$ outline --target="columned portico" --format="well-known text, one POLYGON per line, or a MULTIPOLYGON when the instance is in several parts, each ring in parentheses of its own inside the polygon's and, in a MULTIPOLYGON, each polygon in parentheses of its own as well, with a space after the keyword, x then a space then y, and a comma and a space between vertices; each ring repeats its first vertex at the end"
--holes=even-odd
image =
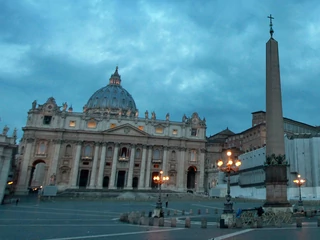
POLYGON ((54 140, 54 153, 53 151, 52 161, 49 167, 49 173, 46 179, 47 183, 50 184, 51 184, 50 180, 52 175, 56 175, 57 174, 58 162, 60 155, 61 143, 63 142, 60 140, 54 140))
POLYGON ((197 182, 198 182, 197 187, 198 188, 197 191, 199 192, 203 192, 204 190, 204 179, 205 163, 205 149, 200 149, 200 175, 197 182))
POLYGON ((82 143, 83 142, 79 141, 76 146, 76 153, 74 161, 74 164, 72 169, 71 180, 71 186, 69 187, 76 189, 74 188, 78 188, 77 183, 79 167, 80 162, 81 152, 82 143))
POLYGON ((111 175, 110 180, 109 189, 116 189, 115 182, 117 166, 118 159, 119 143, 116 143, 115 145, 113 159, 112 164, 111 175))
POLYGON ((100 161, 99 169, 98 173, 97 188, 97 189, 101 189, 103 188, 102 183, 103 183, 104 171, 105 164, 106 158, 106 145, 108 144, 104 143, 103 142, 102 147, 100 161))
POLYGON ((95 147, 94 156, 92 167, 90 181, 89 187, 90 189, 94 189, 96 186, 96 182, 95 184, 96 178, 96 174, 98 161, 99 149, 100 143, 95 143, 95 147))
POLYGON ((180 191, 184 191, 185 189, 184 182, 185 174, 185 156, 186 148, 181 148, 180 151, 180 158, 178 160, 178 167, 177 171, 178 171, 177 175, 177 179, 178 189, 180 191))
POLYGON ((132 189, 132 184, 133 174, 134 164, 135 152, 136 146, 134 145, 132 145, 131 150, 129 166, 128 175, 127 184, 125 188, 126 189, 132 189))
POLYGON ((145 144, 143 147, 142 155, 142 159, 140 171, 139 184, 138 188, 140 189, 144 189, 145 187, 145 183, 144 179, 145 181, 146 168, 145 170, 146 166, 146 156, 147 150, 145 144))
POLYGON ((27 178, 31 175, 27 173, 29 172, 28 171, 29 163, 32 156, 32 146, 34 142, 34 139, 30 138, 29 138, 25 141, 27 141, 26 148, 25 146, 25 151, 23 157, 22 166, 20 169, 20 171, 18 183, 16 193, 18 195, 24 195, 28 193, 28 189, 27 191, 29 179, 27 178))
POLYGON ((151 159, 152 155, 152 147, 150 146, 149 145, 147 160, 146 178, 145 187, 147 189, 151 189, 150 182, 150 173, 151 167, 152 157, 151 159))

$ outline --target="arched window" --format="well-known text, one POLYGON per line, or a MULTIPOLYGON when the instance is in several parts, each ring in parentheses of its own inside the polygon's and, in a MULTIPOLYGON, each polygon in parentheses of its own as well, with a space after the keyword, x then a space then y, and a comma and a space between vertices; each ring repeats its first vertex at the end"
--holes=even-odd
POLYGON ((87 157, 92 157, 92 147, 88 145, 86 146, 85 147, 84 152, 84 156, 87 157))
POLYGON ((107 157, 110 158, 112 157, 112 147, 108 147, 107 152, 107 157))
POLYGON ((127 156, 127 148, 125 147, 124 146, 121 150, 120 158, 121 157, 122 158, 126 158, 127 156))
POLYGON ((153 159, 160 159, 160 153, 159 149, 155 149, 153 152, 153 159))
POLYGON ((135 158, 141 158, 141 150, 139 147, 137 150, 136 148, 135 158))
POLYGON ((72 154, 72 149, 70 144, 68 144, 65 149, 65 156, 71 156, 72 154))

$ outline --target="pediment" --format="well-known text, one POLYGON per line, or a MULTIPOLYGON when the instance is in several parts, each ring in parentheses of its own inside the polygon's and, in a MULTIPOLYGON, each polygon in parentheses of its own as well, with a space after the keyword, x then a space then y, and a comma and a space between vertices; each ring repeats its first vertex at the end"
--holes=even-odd
POLYGON ((135 136, 149 136, 149 134, 141 130, 140 129, 129 124, 123 124, 125 125, 118 126, 104 131, 103 133, 108 134, 122 135, 135 136))

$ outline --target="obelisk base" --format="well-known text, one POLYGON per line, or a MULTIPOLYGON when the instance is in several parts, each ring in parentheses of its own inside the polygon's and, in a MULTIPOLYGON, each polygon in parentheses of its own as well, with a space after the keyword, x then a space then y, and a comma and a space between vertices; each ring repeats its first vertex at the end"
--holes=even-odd
POLYGON ((266 183, 266 201, 263 206, 264 208, 269 207, 274 208, 278 208, 276 207, 282 208, 291 207, 291 204, 288 202, 287 197, 287 183, 285 182, 274 182, 270 183, 266 183))

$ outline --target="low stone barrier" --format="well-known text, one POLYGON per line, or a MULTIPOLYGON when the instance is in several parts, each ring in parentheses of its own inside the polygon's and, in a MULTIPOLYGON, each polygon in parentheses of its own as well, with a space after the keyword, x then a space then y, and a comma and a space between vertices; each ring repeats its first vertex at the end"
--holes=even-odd
POLYGON ((189 217, 188 216, 185 220, 185 228, 191 228, 191 221, 189 217))
POLYGON ((158 223, 159 227, 163 227, 164 225, 164 218, 159 218, 159 225, 158 223))
POLYGON ((202 218, 201 221, 201 228, 207 228, 207 219, 206 218, 202 218))
POLYGON ((176 227, 177 222, 176 218, 171 218, 171 227, 176 227))
POLYGON ((301 228, 302 226, 302 218, 296 218, 296 226, 297 228, 301 228))

